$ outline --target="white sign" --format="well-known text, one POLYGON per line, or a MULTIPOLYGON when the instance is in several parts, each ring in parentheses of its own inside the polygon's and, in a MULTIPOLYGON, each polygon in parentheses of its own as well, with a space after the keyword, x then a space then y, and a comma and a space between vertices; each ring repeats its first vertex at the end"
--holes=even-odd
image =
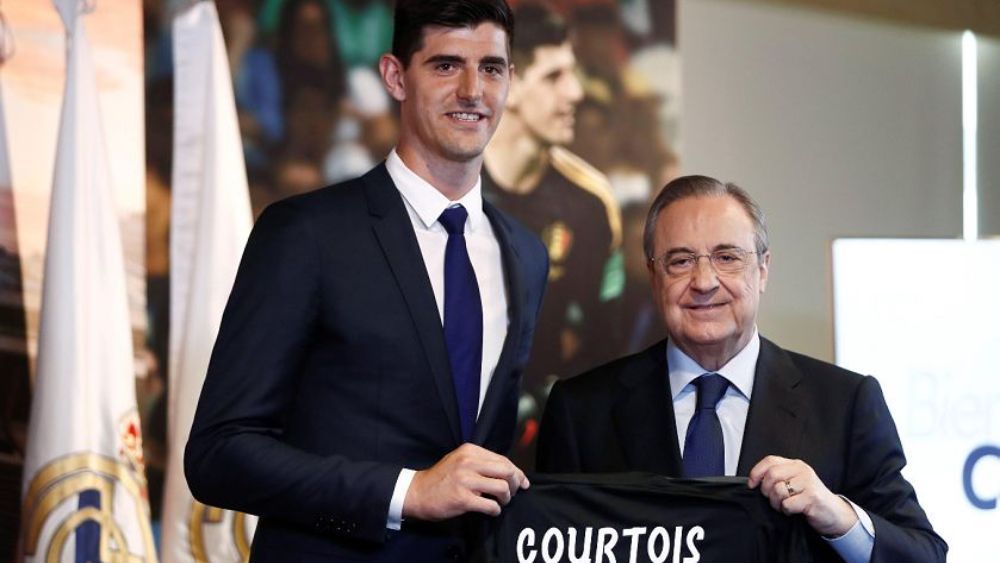
POLYGON ((995 561, 1000 549, 1000 241, 845 239, 833 242, 833 258, 836 361, 839 366, 876 377, 882 385, 909 463, 903 474, 915 486, 919 500, 936 530, 949 543, 949 562, 995 561))

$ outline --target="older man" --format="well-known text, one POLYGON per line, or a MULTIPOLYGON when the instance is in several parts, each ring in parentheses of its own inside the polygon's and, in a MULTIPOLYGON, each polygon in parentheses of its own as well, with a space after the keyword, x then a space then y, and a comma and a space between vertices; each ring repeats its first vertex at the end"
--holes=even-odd
POLYGON ((775 510, 803 517, 816 533, 810 542, 818 561, 944 561, 947 545, 933 530, 910 485, 900 474, 906 458, 877 380, 781 348, 759 336, 756 326, 760 300, 767 284, 770 262, 765 221, 759 206, 739 187, 699 175, 676 179, 661 191, 648 213, 644 243, 655 301, 668 330, 668 339, 640 353, 616 361, 554 386, 543 421, 538 452, 538 470, 552 472, 597 472, 646 471, 681 477, 724 475, 749 476, 748 485, 766 496, 775 510))

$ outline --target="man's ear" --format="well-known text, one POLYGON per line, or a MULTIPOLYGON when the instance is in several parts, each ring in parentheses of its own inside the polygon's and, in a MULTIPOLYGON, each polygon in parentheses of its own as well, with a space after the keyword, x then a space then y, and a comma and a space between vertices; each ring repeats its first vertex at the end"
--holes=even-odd
POLYGON ((768 278, 771 255, 770 250, 763 252, 763 255, 758 257, 760 264, 759 263, 760 273, 760 293, 765 293, 768 278))
POLYGON ((406 99, 405 76, 405 70, 404 66, 400 60, 392 54, 386 53, 381 56, 379 62, 379 69, 383 84, 389 94, 398 102, 402 102, 406 99))
POLYGON ((650 287, 655 287, 654 284, 656 281, 658 274, 655 262, 647 258, 646 257, 645 261, 647 272, 649 277, 650 287))
POLYGON ((507 110, 516 110, 521 100, 522 95, 521 80, 512 62, 509 67, 510 85, 508 91, 507 100, 505 106, 507 110))

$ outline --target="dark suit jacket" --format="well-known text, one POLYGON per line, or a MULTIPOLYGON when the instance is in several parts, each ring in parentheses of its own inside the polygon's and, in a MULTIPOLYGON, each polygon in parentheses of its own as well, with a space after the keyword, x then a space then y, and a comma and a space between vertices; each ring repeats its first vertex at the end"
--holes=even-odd
MULTIPOLYGON (((900 440, 877 381, 823 362, 783 350, 763 337, 737 471, 737 475, 746 476, 758 461, 770 454, 806 461, 830 490, 850 499, 871 514, 876 536, 872 562, 944 561, 947 545, 935 534, 910 485, 899 472, 906 464, 900 440)), ((642 352, 617 360, 582 375, 556 384, 549 398, 540 431, 537 463, 539 472, 599 472, 646 471, 677 477, 683 474, 666 361, 666 340, 642 352)), ((841 560, 818 536, 811 538, 817 560, 841 560)))
MULTIPOLYGON (((185 472, 192 493, 205 504, 261 515, 252 550, 253 561, 439 561, 461 555, 468 518, 435 525, 407 522, 399 533, 386 532, 388 507, 400 468, 424 469, 461 444, 459 419, 440 317, 416 237, 402 199, 382 164, 360 178, 276 203, 263 213, 250 236, 223 319, 185 453, 185 472)), ((527 359, 547 273, 547 255, 539 240, 488 204, 483 205, 500 244, 509 306, 508 333, 480 413, 472 442, 505 453, 512 441, 521 373, 527 359)))

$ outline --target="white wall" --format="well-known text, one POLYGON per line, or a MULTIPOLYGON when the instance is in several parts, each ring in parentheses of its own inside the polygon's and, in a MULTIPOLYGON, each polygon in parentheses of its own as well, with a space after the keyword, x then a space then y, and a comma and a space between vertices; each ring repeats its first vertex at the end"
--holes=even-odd
MULTIPOLYGON (((913 27, 819 11, 728 0, 679 0, 679 41, 683 64, 682 163, 684 173, 702 173, 741 184, 760 202, 768 216, 772 240, 772 272, 760 323, 762 333, 783 346, 832 361, 833 335, 830 242, 838 237, 960 237, 962 231, 961 58, 960 33, 913 27)), ((914 263, 913 276, 940 275, 941 264, 914 263)), ((1000 95, 991 104, 1000 112, 1000 95)), ((1000 84, 1000 70, 992 80, 1000 84)))
POLYGON ((1000 339, 1000 298, 995 289, 1000 273, 1000 241, 927 240, 854 239, 839 241, 834 245, 837 363, 847 368, 877 374, 909 462, 902 474, 913 484, 933 526, 949 545, 948 560, 952 563, 976 563, 998 560, 1000 511, 987 507, 1000 497, 1000 455, 994 454, 1000 446, 1000 380, 995 348, 1000 339), (929 255, 948 256, 951 270, 962 275, 916 277, 909 274, 909 265, 929 255), (895 290, 888 293, 870 282, 873 271, 895 290))

